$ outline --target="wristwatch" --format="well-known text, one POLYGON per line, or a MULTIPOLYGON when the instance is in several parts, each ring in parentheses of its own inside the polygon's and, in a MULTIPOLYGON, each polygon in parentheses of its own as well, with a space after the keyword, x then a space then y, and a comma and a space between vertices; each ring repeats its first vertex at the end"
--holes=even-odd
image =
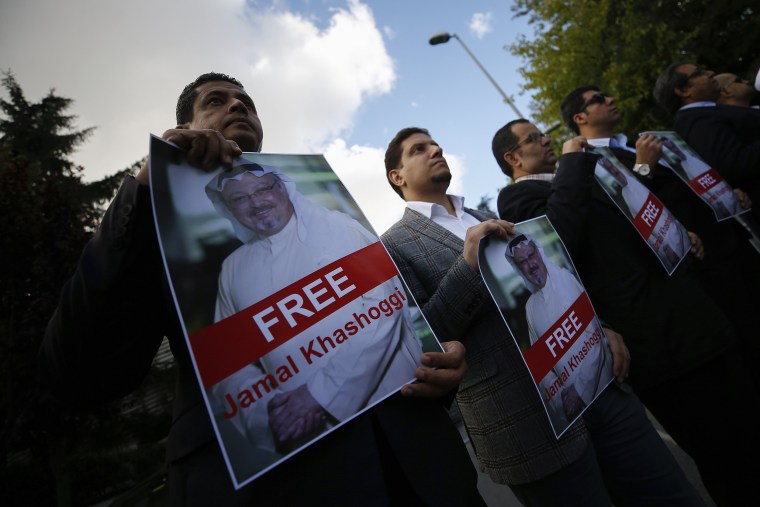
POLYGON ((642 176, 647 176, 651 171, 650 166, 647 164, 640 164, 638 163, 633 166, 633 171, 638 174, 642 176))

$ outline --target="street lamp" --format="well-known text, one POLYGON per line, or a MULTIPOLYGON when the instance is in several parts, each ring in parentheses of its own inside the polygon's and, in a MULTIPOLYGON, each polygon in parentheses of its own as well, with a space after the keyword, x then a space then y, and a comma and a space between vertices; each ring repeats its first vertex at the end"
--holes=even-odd
POLYGON ((429 40, 430 45, 435 45, 447 43, 451 38, 455 38, 465 50, 498 91, 507 105, 509 105, 516 115, 520 118, 525 118, 525 116, 519 111, 511 100, 499 86, 493 78, 459 37, 455 34, 450 34, 446 32, 442 32, 433 35, 429 40))

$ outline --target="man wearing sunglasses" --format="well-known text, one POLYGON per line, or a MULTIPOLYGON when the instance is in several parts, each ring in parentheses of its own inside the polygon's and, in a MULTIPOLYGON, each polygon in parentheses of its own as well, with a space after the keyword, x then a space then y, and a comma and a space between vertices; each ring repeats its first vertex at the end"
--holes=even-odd
MULTIPOLYGON (((760 203, 760 109, 716 104, 721 94, 720 84, 714 78, 714 73, 687 62, 678 62, 668 66, 656 81, 653 92, 654 98, 665 110, 674 115, 674 130, 713 168, 733 187, 745 190, 754 203, 760 203)), ((753 219, 760 222, 760 205, 752 210, 753 219)))
MULTIPOLYGON (((758 441, 742 413, 745 402, 742 393, 757 400, 747 373, 728 356, 729 345, 735 338, 732 326, 720 309, 685 268, 680 268, 670 277, 631 224, 594 179, 594 162, 562 165, 553 174, 556 158, 547 146, 525 145, 518 149, 512 148, 538 128, 524 119, 506 124, 494 136, 492 148, 502 171, 515 176, 515 182, 502 189, 498 199, 499 215, 519 222, 547 214, 567 248, 598 315, 624 337, 631 353, 630 381, 638 396, 681 447, 697 461, 704 481, 715 499, 731 504, 736 499, 747 500, 751 472, 757 466, 747 461, 753 453, 742 454, 747 448, 758 449, 758 441), (723 418, 731 419, 729 431, 715 429, 723 418), (743 486, 731 487, 733 481, 745 481, 743 486)), ((611 122, 619 115, 613 99, 590 89, 581 93, 573 110, 599 110, 599 117, 611 122)))
MULTIPOLYGON (((669 140, 662 141, 652 134, 640 135, 633 146, 624 134, 614 131, 621 117, 613 97, 602 94, 594 84, 576 88, 564 99, 561 109, 563 122, 575 132, 587 137, 591 145, 609 147, 621 162, 634 171, 638 180, 661 199, 668 208, 688 230, 696 232, 703 242, 705 254, 701 262, 692 263, 692 272, 737 327, 745 357, 756 357, 760 350, 755 331, 760 323, 754 309, 760 305, 760 296, 755 288, 760 287, 760 257, 745 238, 745 233, 735 220, 717 221, 711 208, 680 180, 661 157, 663 141, 685 159, 685 155, 669 140), (591 100, 602 95, 606 97, 604 102, 591 100)), ((748 200, 744 192, 737 190, 741 202, 748 200)))

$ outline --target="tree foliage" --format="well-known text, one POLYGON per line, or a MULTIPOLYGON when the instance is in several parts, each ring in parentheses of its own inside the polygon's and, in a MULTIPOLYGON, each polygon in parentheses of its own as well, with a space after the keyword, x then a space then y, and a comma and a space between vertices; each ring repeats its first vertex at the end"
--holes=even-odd
MULTIPOLYGON (((614 96, 623 115, 620 130, 631 136, 645 130, 668 128, 672 119, 657 107, 651 93, 656 79, 666 66, 676 61, 686 60, 701 64, 718 72, 731 72, 747 77, 760 64, 760 31, 756 30, 760 7, 755 0, 729 0, 718 2, 704 0, 656 1, 632 0, 517 0, 513 10, 517 16, 527 16, 535 32, 535 37, 520 37, 510 48, 512 53, 523 58, 527 63, 521 72, 533 97, 532 108, 539 123, 553 125, 560 121, 559 107, 564 96, 577 87, 587 84, 595 84, 614 96)), ((561 131, 568 136, 571 131, 563 126, 561 131)))
POLYGON ((73 271, 84 244, 94 232, 103 210, 126 172, 134 170, 135 165, 99 181, 87 183, 82 180, 83 169, 68 158, 92 133, 92 129, 76 130, 75 117, 66 113, 73 102, 51 91, 37 103, 27 100, 13 75, 5 72, 1 81, 8 98, 0 102, 0 303, 0 489, 12 505, 90 504, 120 485, 114 474, 117 462, 124 466, 116 451, 127 442, 123 420, 128 419, 119 405, 106 406, 88 412, 61 405, 38 384, 36 373, 36 357, 47 323, 55 308, 61 288, 73 271))

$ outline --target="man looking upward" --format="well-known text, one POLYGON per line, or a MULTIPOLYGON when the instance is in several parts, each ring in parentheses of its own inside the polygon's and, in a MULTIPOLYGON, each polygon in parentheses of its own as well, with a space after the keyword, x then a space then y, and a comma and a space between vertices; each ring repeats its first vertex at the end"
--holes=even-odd
MULTIPOLYGON (((494 220, 490 214, 466 208, 462 197, 446 194, 452 176, 442 150, 425 129, 413 127, 401 129, 390 142, 385 156, 386 176, 392 188, 408 204, 402 219, 381 236, 415 299, 439 339, 459 339, 466 343, 469 372, 460 384, 457 400, 482 470, 488 473, 495 482, 508 485, 524 505, 569 506, 606 506, 631 502, 652 505, 700 505, 700 500, 653 427, 636 397, 613 385, 606 389, 585 413, 558 440, 551 427, 541 399, 526 365, 479 273, 477 259, 479 240, 488 233, 505 239, 514 232, 510 221, 494 220)), ((621 384, 627 373, 627 351, 619 338, 610 332, 611 340, 615 340, 613 373, 621 384)), ((576 138, 568 142, 578 159, 595 161, 595 156, 581 152, 585 141, 576 138)), ((533 147, 543 138, 536 132, 533 147)))
MULTIPOLYGON (((147 163, 135 178, 127 177, 109 208, 94 238, 87 244, 73 278, 63 287, 60 304, 51 320, 40 353, 41 370, 52 390, 73 403, 89 405, 120 397, 136 388, 146 375, 164 335, 169 338, 178 368, 173 421, 167 444, 169 494, 172 505, 224 506, 279 505, 368 505, 389 506, 407 504, 435 506, 484 505, 476 489, 477 476, 464 445, 440 400, 392 396, 243 488, 234 490, 211 424, 165 276, 153 219, 149 188, 149 168, 147 163)), ((187 151, 187 161, 209 171, 221 164, 228 166, 244 151, 260 151, 264 133, 254 103, 239 81, 224 74, 206 73, 185 87, 177 102, 177 125, 162 136, 187 151)), ((448 346, 452 352, 423 355, 423 363, 429 366, 443 365, 443 370, 417 369, 424 382, 404 387, 406 393, 439 397, 457 385, 464 367, 461 345, 448 346)))

